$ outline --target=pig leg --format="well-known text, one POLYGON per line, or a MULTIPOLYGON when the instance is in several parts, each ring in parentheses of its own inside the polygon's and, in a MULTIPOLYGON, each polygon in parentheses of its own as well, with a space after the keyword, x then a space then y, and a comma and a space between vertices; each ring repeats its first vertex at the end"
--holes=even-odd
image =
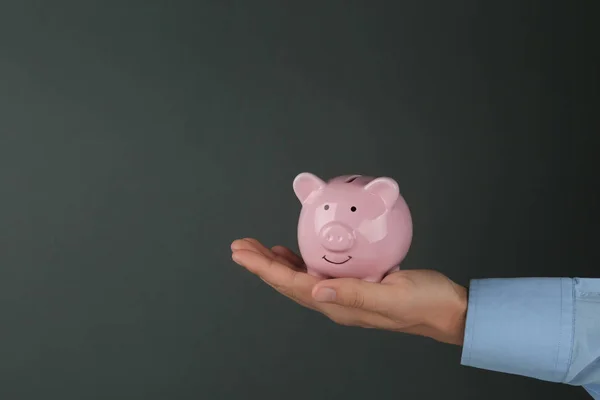
POLYGON ((307 269, 307 273, 312 276, 321 279, 326 279, 329 278, 325 275, 321 273, 311 269, 307 269))
POLYGON ((382 281, 383 277, 382 275, 376 275, 378 276, 373 276, 364 278, 364 281, 372 283, 379 283, 382 281))

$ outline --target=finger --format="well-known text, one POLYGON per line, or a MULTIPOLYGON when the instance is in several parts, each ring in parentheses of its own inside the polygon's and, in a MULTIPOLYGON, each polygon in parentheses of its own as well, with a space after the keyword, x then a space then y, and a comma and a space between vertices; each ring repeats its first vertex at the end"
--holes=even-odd
POLYGON ((316 303, 314 301, 310 302, 307 302, 307 301, 287 294, 279 288, 268 282, 262 278, 259 279, 269 286, 282 295, 298 304, 314 311, 322 312, 322 310, 321 309, 317 307, 316 303))
POLYGON ((319 280, 305 273, 291 269, 284 264, 277 260, 256 252, 247 250, 238 250, 232 256, 235 262, 243 266, 253 273, 257 275, 281 293, 295 300, 314 305, 314 301, 311 295, 312 289, 319 280))
POLYGON ((305 264, 302 258, 288 248, 283 246, 278 245, 271 248, 272 252, 282 257, 287 260, 298 268, 301 269, 306 269, 305 264))
POLYGON ((322 281, 315 286, 311 293, 314 300, 319 302, 337 304, 345 307, 379 313, 385 313, 390 306, 399 299, 391 286, 376 283, 372 283, 357 279, 345 278, 339 278, 322 281))
POLYGON ((258 252, 266 256, 270 257, 274 256, 272 252, 257 240, 253 238, 245 238, 239 239, 234 241, 231 245, 231 250, 234 252, 240 250, 250 250, 258 252))
POLYGON ((250 238, 245 238, 234 241, 231 246, 232 250, 234 253, 241 250, 246 250, 256 252, 261 254, 269 258, 274 259, 291 268, 296 269, 300 269, 297 267, 288 260, 277 254, 273 252, 260 243, 258 240, 250 238))
POLYGON ((377 313, 355 308, 351 308, 336 304, 328 303, 318 303, 317 301, 318 310, 335 323, 345 326, 354 326, 366 328, 375 328, 388 330, 392 330, 396 327, 396 323, 394 321, 387 317, 377 313))

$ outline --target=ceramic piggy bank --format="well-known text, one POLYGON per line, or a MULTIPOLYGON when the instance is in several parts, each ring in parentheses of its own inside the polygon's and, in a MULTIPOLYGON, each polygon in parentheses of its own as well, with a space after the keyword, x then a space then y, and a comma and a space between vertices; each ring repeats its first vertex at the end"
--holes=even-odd
POLYGON ((351 175, 336 177, 326 182, 311 173, 301 173, 294 179, 293 188, 295 193, 302 205, 298 226, 298 245, 309 274, 323 278, 338 278, 343 277, 356 278, 371 282, 380 282, 389 272, 399 269, 399 265, 408 252, 411 244, 413 231, 411 214, 395 180, 387 177, 376 178, 358 175, 351 175))

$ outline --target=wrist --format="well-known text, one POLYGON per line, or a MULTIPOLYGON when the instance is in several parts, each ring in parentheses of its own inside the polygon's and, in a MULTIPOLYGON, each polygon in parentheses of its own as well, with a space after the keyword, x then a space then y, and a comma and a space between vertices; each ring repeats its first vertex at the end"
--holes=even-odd
POLYGON ((453 288, 456 295, 452 300, 445 303, 440 309, 440 314, 429 324, 434 334, 433 339, 442 342, 462 346, 464 341, 464 337, 468 304, 468 290, 464 287, 452 282, 453 288))

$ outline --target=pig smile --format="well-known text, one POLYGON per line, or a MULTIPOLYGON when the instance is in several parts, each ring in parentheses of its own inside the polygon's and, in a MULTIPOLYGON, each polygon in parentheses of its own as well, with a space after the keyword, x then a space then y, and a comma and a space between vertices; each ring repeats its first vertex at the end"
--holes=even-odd
POLYGON ((329 260, 328 260, 326 256, 321 257, 326 261, 333 264, 340 265, 345 263, 349 261, 352 257, 350 256, 345 260, 341 262, 336 262, 329 260))

